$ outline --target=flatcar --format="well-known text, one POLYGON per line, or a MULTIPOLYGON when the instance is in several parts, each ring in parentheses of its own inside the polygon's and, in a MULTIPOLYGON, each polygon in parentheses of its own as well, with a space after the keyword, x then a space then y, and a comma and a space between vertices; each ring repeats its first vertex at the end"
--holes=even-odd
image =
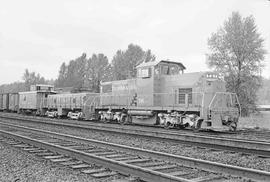
POLYGON ((47 110, 47 99, 48 95, 52 94, 56 94, 55 93, 53 90, 54 87, 50 85, 44 85, 39 84, 39 85, 32 85, 30 91, 24 92, 19 92, 19 112, 22 113, 31 113, 35 115, 39 115, 44 116, 47 110))
POLYGON ((196 130, 202 128, 216 130, 236 130, 239 116, 239 104, 236 94, 226 92, 224 79, 218 73, 208 72, 184 73, 185 68, 181 63, 164 60, 160 61, 143 63, 137 66, 137 78, 132 79, 108 82, 101 82, 100 105, 95 108, 102 120, 114 119, 118 119, 120 123, 138 123, 157 124, 162 125, 166 128, 175 128, 173 127, 184 128, 189 127, 196 130))
POLYGON ((90 115, 95 112, 94 111, 95 106, 99 104, 99 94, 97 93, 68 93, 64 94, 48 95, 47 104, 48 110, 46 113, 47 116, 52 117, 59 117, 66 116, 72 119, 80 119, 84 118, 89 119, 93 116, 90 115))

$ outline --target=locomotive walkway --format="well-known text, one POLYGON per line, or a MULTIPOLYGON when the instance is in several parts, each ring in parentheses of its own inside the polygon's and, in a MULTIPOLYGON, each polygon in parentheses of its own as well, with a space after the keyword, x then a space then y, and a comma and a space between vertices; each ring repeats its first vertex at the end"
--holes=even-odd
POLYGON ((210 136, 202 135, 194 133, 183 133, 185 134, 180 133, 164 131, 152 131, 148 129, 141 129, 127 128, 119 127, 119 125, 111 126, 107 126, 103 124, 96 123, 92 123, 88 122, 87 124, 82 124, 82 122, 78 123, 73 121, 68 121, 64 122, 60 120, 53 120, 42 118, 33 118, 21 116, 17 115, 18 116, 5 115, 1 114, 0 118, 29 122, 44 124, 54 125, 59 126, 63 126, 75 128, 101 131, 118 133, 139 136, 153 138, 157 138, 160 140, 164 140, 183 143, 186 144, 193 144, 197 146, 230 151, 239 152, 261 156, 266 157, 270 157, 270 142, 264 141, 252 140, 214 136, 210 136))
POLYGON ((104 177, 118 174, 131 175, 147 181, 195 181, 200 182, 205 181, 226 180, 238 176, 259 181, 270 181, 270 172, 240 167, 202 160, 181 156, 148 150, 111 143, 64 134, 37 129, 11 124, 1 123, 0 140, 33 153, 55 162, 67 165, 74 169, 79 169, 84 173, 89 174, 95 177, 104 177), (94 168, 93 163, 96 165, 94 168))

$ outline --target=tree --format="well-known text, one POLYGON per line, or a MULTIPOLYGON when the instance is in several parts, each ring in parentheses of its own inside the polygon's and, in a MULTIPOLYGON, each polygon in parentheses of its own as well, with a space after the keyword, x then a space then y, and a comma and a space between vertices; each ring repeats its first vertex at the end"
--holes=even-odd
POLYGON ((136 76, 136 66, 141 63, 145 61, 145 62, 154 61, 156 56, 152 55, 151 50, 144 51, 140 46, 132 44, 128 44, 128 49, 124 51, 120 50, 117 51, 115 56, 113 57, 112 64, 112 68, 113 76, 115 80, 121 80, 134 77, 136 76))
POLYGON ((0 85, 0 93, 11 93, 15 92, 30 91, 26 88, 25 83, 21 82, 12 82, 14 83, 0 85))
POLYGON ((87 71, 86 67, 87 61, 86 55, 84 52, 82 55, 74 60, 71 60, 68 65, 65 65, 63 62, 60 68, 58 77, 56 81, 56 86, 59 87, 72 87, 77 90, 80 90, 85 87, 84 82, 85 84, 86 71, 87 71))
POLYGON ((86 78, 88 78, 90 82, 90 86, 91 90, 95 92, 99 92, 100 88, 100 82, 105 78, 104 76, 106 75, 106 71, 108 71, 108 66, 109 66, 108 62, 108 58, 103 54, 97 54, 99 55, 93 54, 91 58, 88 59, 87 71, 86 78))
POLYGON ((56 88, 57 87, 62 87, 60 86, 65 85, 65 83, 67 76, 67 67, 65 63, 63 62, 61 66, 60 67, 58 78, 55 83, 56 88))
POLYGON ((248 115, 250 111, 255 110, 256 94, 261 84, 261 78, 260 74, 263 66, 264 55, 267 53, 263 47, 264 40, 258 32, 253 16, 245 17, 244 18, 237 12, 233 12, 230 18, 225 21, 223 27, 221 28, 208 39, 208 45, 211 52, 206 56, 208 57, 207 62, 208 66, 224 74, 227 91, 234 92, 238 95, 243 115, 248 115))
POLYGON ((144 60, 144 62, 149 62, 157 60, 156 59, 155 54, 154 56, 151 52, 151 50, 147 50, 145 53, 144 60))
POLYGON ((38 73, 37 74, 34 72, 29 72, 29 71, 27 68, 24 73, 22 78, 23 78, 25 86, 26 89, 29 90, 31 85, 38 84, 45 84, 46 82, 45 78, 43 77, 38 73))
POLYGON ((59 72, 58 78, 56 82, 56 86, 59 87, 72 87, 72 91, 75 91, 90 90, 94 92, 99 92, 100 81, 104 80, 104 79, 108 81, 109 74, 111 69, 108 62, 108 58, 103 54, 93 54, 88 60, 85 53, 82 54, 82 55, 74 60, 71 60, 67 66, 64 62, 61 66, 59 72))

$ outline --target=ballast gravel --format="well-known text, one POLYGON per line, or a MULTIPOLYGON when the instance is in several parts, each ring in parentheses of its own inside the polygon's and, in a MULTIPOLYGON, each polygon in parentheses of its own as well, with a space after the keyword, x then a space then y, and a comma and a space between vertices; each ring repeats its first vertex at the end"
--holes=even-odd
POLYGON ((113 179, 99 180, 95 179, 88 175, 84 174, 79 171, 73 170, 67 167, 61 166, 59 164, 53 163, 48 160, 36 156, 28 153, 16 148, 4 143, 0 142, 0 181, 3 182, 46 182, 50 181, 51 182, 89 182, 106 181, 110 181, 113 179))
POLYGON ((151 150, 163 152, 178 155, 184 156, 216 162, 233 165, 242 167, 249 168, 257 169, 265 171, 270 171, 270 158, 261 158, 257 156, 253 155, 246 155, 241 153, 225 151, 214 151, 210 149, 206 149, 190 145, 181 144, 176 142, 163 141, 156 139, 144 137, 136 136, 132 136, 124 134, 119 134, 107 132, 97 131, 86 129, 71 128, 69 127, 49 125, 44 125, 39 123, 35 124, 26 122, 12 121, 12 123, 19 123, 25 126, 41 129, 68 134, 88 138, 120 144, 135 147, 151 150))

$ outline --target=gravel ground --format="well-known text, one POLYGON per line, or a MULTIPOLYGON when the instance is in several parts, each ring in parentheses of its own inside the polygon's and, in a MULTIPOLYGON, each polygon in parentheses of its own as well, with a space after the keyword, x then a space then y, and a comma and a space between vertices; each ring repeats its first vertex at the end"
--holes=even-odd
POLYGON ((113 179, 99 180, 95 179, 88 175, 82 173, 78 171, 70 169, 70 168, 58 165, 49 161, 28 153, 16 148, 10 146, 4 143, 0 142, 0 181, 3 182, 46 182, 50 181, 57 182, 61 182, 65 181, 70 182, 78 182, 76 181, 84 182, 89 181, 93 182, 100 181, 110 181, 113 179))
MULTIPOLYGON (((35 125, 32 123, 27 123, 23 122, 22 125, 26 126, 44 129, 52 131, 65 133, 83 137, 88 138, 110 142, 120 144, 131 146, 168 153, 201 159, 217 162, 239 166, 244 167, 257 169, 266 171, 270 171, 270 159, 265 159, 252 155, 246 155, 239 153, 235 153, 223 151, 212 151, 207 149, 203 149, 195 146, 190 146, 173 142, 161 141, 157 139, 151 139, 144 137, 139 137, 117 134, 106 132, 100 132, 88 130, 80 129, 72 129, 68 127, 64 127, 44 125, 39 124, 35 125)), ((18 121, 13 121, 18 124, 18 121)))

